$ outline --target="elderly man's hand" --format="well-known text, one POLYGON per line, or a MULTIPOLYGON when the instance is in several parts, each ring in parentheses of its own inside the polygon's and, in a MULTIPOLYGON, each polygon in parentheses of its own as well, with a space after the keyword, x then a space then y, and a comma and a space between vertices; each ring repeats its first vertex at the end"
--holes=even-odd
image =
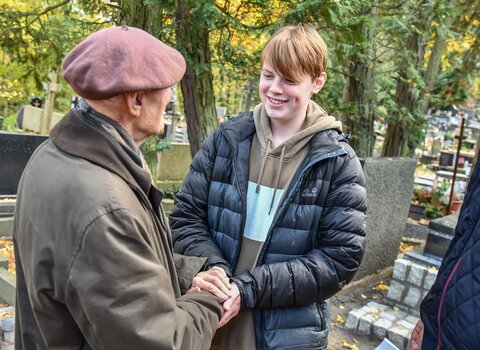
POLYGON ((226 324, 234 317, 239 313, 240 309, 240 305, 241 299, 239 290, 236 284, 232 283, 231 285, 232 287, 230 292, 231 296, 229 299, 224 302, 223 307, 225 312, 219 324, 219 328, 226 324))
POLYGON ((225 301, 230 298, 230 291, 232 287, 229 281, 229 279, 225 271, 220 267, 214 267, 206 271, 203 271, 199 273, 193 278, 191 287, 188 292, 193 292, 202 290, 206 290, 225 301))
POLYGON ((419 320, 416 325, 411 335, 410 342, 410 350, 420 350, 422 346, 423 335, 424 331, 424 326, 423 321, 419 320))

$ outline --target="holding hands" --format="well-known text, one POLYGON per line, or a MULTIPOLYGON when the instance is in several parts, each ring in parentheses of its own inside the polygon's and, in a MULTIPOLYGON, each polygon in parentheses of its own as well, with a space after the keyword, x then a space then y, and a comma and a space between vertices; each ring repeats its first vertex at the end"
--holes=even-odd
POLYGON ((223 268, 215 266, 208 270, 200 272, 193 278, 191 287, 187 293, 198 292, 202 290, 207 290, 224 301, 223 306, 225 312, 219 324, 219 328, 228 323, 231 319, 237 315, 240 309, 240 293, 238 288, 234 283, 230 283, 227 275, 223 268))

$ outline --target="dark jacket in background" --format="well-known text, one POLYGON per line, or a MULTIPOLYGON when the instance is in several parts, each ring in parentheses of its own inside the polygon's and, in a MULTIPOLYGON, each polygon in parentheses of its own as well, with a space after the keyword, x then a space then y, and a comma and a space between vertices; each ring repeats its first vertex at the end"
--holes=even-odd
MULTIPOLYGON (((265 243, 259 255, 257 267, 235 277, 242 296, 243 308, 254 308, 254 319, 257 349, 320 349, 326 347, 328 332, 328 308, 326 300, 340 290, 354 275, 363 257, 366 228, 366 198, 364 177, 360 163, 352 149, 343 140, 343 136, 333 129, 318 132, 311 140, 309 153, 295 174, 274 218, 265 243)), ((172 231, 176 252, 192 256, 208 257, 208 267, 221 266, 230 276, 235 269, 240 251, 245 221, 250 147, 255 130, 254 121, 251 114, 225 122, 207 140, 193 160, 190 171, 176 200, 176 204, 171 217, 172 231)))
POLYGON ((421 307, 421 318, 424 324, 424 332, 422 349, 426 350, 433 349, 480 349, 480 343, 480 167, 477 159, 477 164, 471 177, 460 213, 454 236, 440 268, 435 283, 423 301, 421 307))
MULTIPOLYGON (((150 183, 150 175, 126 153, 121 141, 110 138, 110 134, 102 132, 103 128, 112 127, 112 123, 102 124, 84 111, 73 110, 63 118, 51 132, 50 139, 40 146, 27 165, 19 185, 14 228, 14 237, 17 279, 16 326, 15 349, 92 349, 133 350, 208 349, 222 312, 220 300, 206 292, 181 295, 181 288, 176 270, 170 232, 165 223, 160 203, 161 195, 150 183)), ((179 260, 180 265, 191 267, 190 280, 204 262, 179 260)))

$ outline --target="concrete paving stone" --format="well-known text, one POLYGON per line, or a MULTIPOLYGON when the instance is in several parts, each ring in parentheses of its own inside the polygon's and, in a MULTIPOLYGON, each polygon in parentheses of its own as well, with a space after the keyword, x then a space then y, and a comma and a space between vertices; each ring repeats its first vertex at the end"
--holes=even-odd
POLYGON ((413 308, 417 307, 417 306, 421 300, 422 296, 422 290, 418 288, 414 288, 413 286, 409 288, 403 301, 405 304, 413 308))
POLYGON ((403 319, 408 315, 403 311, 399 310, 397 311, 393 309, 386 311, 389 313, 394 317, 397 319, 403 319))
POLYGON ((395 324, 401 326, 405 328, 410 331, 410 333, 412 332, 415 326, 415 323, 412 323, 405 320, 400 320, 395 324))
POLYGON ((15 311, 15 307, 13 306, 10 306, 6 307, 0 308, 0 315, 1 315, 7 312, 12 313, 16 312, 15 311))
POLYGON ((406 280, 408 269, 411 264, 411 262, 405 259, 396 259, 394 265, 393 274, 393 278, 397 280, 404 281, 406 280))
POLYGON ((4 332, 3 337, 4 341, 11 343, 14 343, 14 336, 15 332, 13 331, 9 331, 11 332, 4 332))
POLYGON ((392 280, 390 284, 389 290, 387 294, 387 298, 396 302, 402 300, 402 295, 405 288, 406 287, 402 284, 394 280, 392 280))
POLYGON ((424 280, 423 287, 424 289, 429 290, 430 290, 436 279, 438 272, 437 270, 433 269, 428 269, 424 280))
POLYGON ((397 320, 397 316, 392 313, 393 310, 391 308, 387 309, 385 309, 387 310, 379 314, 379 318, 385 319, 393 322, 393 321, 397 320))
POLYGON ((368 302, 367 305, 368 306, 372 308, 378 313, 378 312, 382 312, 389 308, 389 306, 375 302, 368 302))
POLYGON ((345 328, 351 330, 356 330, 358 326, 359 320, 361 316, 365 315, 365 311, 364 311, 360 309, 354 309, 349 312, 346 323, 345 324, 345 328))
POLYGON ((367 304, 362 307, 361 310, 365 312, 365 314, 375 314, 379 312, 378 308, 367 304))
POLYGON ((423 280, 426 273, 427 269, 425 266, 418 264, 412 264, 412 265, 408 274, 407 281, 421 288, 423 284, 423 280))
POLYGON ((0 345, 0 350, 14 350, 14 344, 12 343, 7 342, 3 341, 2 341, 0 345))
POLYGON ((419 318, 414 316, 413 316, 410 315, 405 318, 405 321, 409 322, 415 325, 416 325, 417 321, 418 323, 419 318))
POLYGON ((378 316, 373 314, 367 314, 360 317, 360 318, 357 330, 358 332, 363 334, 370 335, 372 334, 372 328, 373 324, 378 318, 378 316))
POLYGON ((373 333, 376 337, 380 339, 384 339, 387 335, 387 331, 390 327, 394 326, 393 325, 392 321, 389 320, 384 318, 379 318, 378 320, 373 323, 373 333))
POLYGON ((13 317, 9 317, 1 320, 0 325, 4 332, 7 332, 14 331, 15 325, 15 318, 13 317))
POLYGON ((406 329, 405 327, 398 325, 392 327, 388 329, 387 334, 388 339, 395 345, 400 349, 404 349, 410 336, 411 332, 406 329))

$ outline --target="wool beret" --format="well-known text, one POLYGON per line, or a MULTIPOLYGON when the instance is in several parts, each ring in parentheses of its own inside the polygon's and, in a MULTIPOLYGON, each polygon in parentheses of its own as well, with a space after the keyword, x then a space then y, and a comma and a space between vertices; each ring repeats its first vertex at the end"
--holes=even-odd
POLYGON ((133 27, 123 26, 103 29, 90 35, 69 52, 65 58, 62 65, 63 77, 72 87, 75 92, 80 96, 87 99, 98 100, 106 99, 126 92, 161 89, 169 87, 179 82, 185 73, 186 64, 184 58, 178 51, 162 42, 145 31, 133 27))

